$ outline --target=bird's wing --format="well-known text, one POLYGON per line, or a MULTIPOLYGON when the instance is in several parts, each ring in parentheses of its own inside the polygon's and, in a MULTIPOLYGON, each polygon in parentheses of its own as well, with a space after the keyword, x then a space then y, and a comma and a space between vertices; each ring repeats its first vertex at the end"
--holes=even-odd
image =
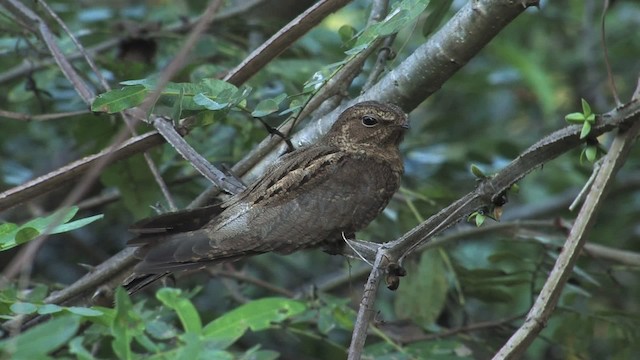
POLYGON ((129 231, 139 236, 128 241, 128 245, 141 245, 145 243, 145 238, 159 235, 184 232, 196 230, 201 228, 221 213, 223 209, 221 204, 216 204, 198 208, 181 210, 144 219, 130 226, 129 231))
POLYGON ((342 232, 351 233, 365 226, 382 210, 397 187, 400 174, 392 174, 386 164, 338 151, 332 147, 314 146, 284 157, 267 171, 266 175, 233 199, 219 217, 202 229, 173 234, 167 234, 151 239, 145 239, 139 253, 143 260, 136 268, 136 273, 156 273, 201 267, 208 263, 233 260, 250 255, 272 251, 287 253, 303 248, 314 246, 326 240, 338 240, 342 232))

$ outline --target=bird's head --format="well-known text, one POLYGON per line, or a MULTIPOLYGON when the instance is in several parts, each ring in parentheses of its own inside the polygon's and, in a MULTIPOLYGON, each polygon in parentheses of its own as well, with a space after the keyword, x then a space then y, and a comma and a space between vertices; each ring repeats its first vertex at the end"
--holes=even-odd
POLYGON ((367 101, 359 103, 348 108, 342 113, 326 135, 325 139, 330 142, 342 148, 361 145, 373 145, 381 147, 397 147, 402 140, 404 133, 409 128, 407 115, 398 106, 391 104, 386 104, 374 101, 367 101))

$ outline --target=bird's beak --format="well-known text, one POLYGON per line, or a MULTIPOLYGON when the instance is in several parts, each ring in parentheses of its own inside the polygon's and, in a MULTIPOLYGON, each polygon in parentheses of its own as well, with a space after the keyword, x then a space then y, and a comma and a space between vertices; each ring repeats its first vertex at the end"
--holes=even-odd
POLYGON ((404 123, 400 125, 401 127, 402 128, 406 130, 410 129, 410 124, 408 118, 407 118, 404 123))

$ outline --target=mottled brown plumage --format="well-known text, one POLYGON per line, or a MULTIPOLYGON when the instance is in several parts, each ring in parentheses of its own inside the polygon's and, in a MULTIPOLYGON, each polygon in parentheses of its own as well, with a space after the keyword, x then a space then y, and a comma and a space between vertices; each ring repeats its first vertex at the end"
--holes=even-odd
POLYGON ((128 287, 134 290, 168 273, 195 268, 266 252, 290 253, 300 249, 343 242, 342 234, 351 234, 363 228, 383 210, 399 186, 403 165, 398 146, 408 125, 406 116, 397 106, 370 101, 357 104, 344 111, 326 135, 313 145, 298 149, 281 157, 255 182, 245 190, 221 205, 161 216, 146 222, 134 230, 141 235, 128 244, 140 246, 136 253, 142 260, 134 269, 139 281, 130 281, 128 287))

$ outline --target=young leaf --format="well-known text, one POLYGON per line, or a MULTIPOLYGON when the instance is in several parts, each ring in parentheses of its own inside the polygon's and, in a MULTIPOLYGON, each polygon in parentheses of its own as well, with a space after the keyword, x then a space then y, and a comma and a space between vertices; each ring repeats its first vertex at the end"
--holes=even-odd
POLYGON ((33 219, 24 224, 18 226, 14 224, 4 224, 0 232, 0 251, 9 249, 34 239, 41 234, 48 230, 50 234, 56 234, 70 231, 82 227, 103 217, 99 215, 83 219, 80 219, 70 223, 66 223, 73 218, 79 209, 75 207, 63 208, 58 210, 49 216, 33 219), (60 224, 52 227, 53 223, 60 224))
POLYGON ((254 110, 251 114, 254 117, 263 117, 278 111, 279 107, 279 103, 272 99, 264 99, 258 103, 254 110))
POLYGON ((592 114, 590 106, 586 100, 585 99, 581 99, 582 108, 583 112, 585 118, 587 118, 592 114))
POLYGON ((588 161, 593 163, 596 160, 598 149, 596 146, 590 146, 587 146, 584 152, 585 156, 588 161))
POLYGON ((591 130, 591 123, 586 121, 585 121, 581 130, 580 139, 582 139, 586 138, 589 134, 591 130))
POLYGON ((6 340, 0 341, 0 354, 8 358, 17 359, 48 359, 47 354, 59 348, 75 335, 80 323, 79 317, 73 315, 69 315, 55 318, 12 338, 6 340))
POLYGON ((487 177, 487 176, 479 167, 474 164, 472 164, 470 168, 472 174, 479 179, 486 179, 487 177))
POLYGON ((123 88, 106 92, 97 96, 91 106, 91 110, 95 112, 100 112, 113 113, 134 107, 142 103, 148 92, 143 85, 136 85, 132 86, 127 86, 123 88))
POLYGON ((213 100, 206 96, 202 93, 198 93, 193 97, 193 101, 198 105, 202 106, 207 109, 210 110, 219 110, 223 109, 229 105, 226 103, 219 103, 213 100))
POLYGON ((255 332, 269 328, 275 323, 279 322, 296 315, 304 311, 306 307, 302 302, 281 298, 265 298, 253 301, 243 305, 225 314, 206 325, 203 331, 203 335, 217 344, 219 348, 226 348, 232 344, 246 332, 249 328, 255 332))
POLYGON ((185 331, 198 334, 202 329, 202 324, 198 313, 191 301, 180 294, 182 293, 179 289, 167 288, 162 288, 156 293, 156 297, 166 306, 176 311, 179 318, 185 331))
POLYGON ((565 116, 565 120, 569 123, 578 124, 582 124, 585 120, 584 114, 576 112, 575 113, 571 113, 565 116))

